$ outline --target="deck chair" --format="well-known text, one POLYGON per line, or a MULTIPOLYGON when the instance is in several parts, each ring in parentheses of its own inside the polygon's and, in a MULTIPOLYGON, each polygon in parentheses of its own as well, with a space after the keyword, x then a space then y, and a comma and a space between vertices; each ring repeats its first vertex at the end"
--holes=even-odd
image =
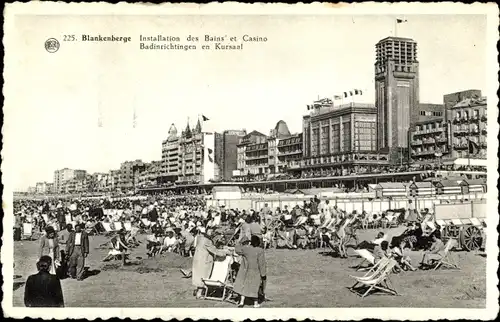
POLYGON ((126 231, 131 231, 132 229, 132 223, 130 222, 124 222, 124 227, 126 231))
POLYGON ((445 221, 443 220, 436 220, 436 223, 442 228, 443 228, 447 225, 445 221))
POLYGON ((116 231, 120 231, 123 227, 122 223, 120 221, 116 221, 115 223, 114 221, 114 226, 116 231))
POLYGON ((26 240, 33 240, 33 224, 31 223, 23 223, 23 233, 22 238, 26 240))
POLYGON ((392 284, 389 278, 390 275, 396 265, 396 260, 391 259, 383 262, 374 272, 371 276, 357 277, 353 276, 355 283, 352 287, 348 288, 351 291, 359 295, 363 298, 367 296, 371 292, 377 290, 384 292, 391 295, 398 295, 397 291, 392 287, 392 284), (364 288, 366 291, 362 292, 364 288))
POLYGON ((422 220, 422 223, 425 223, 432 220, 432 216, 431 214, 427 214, 422 220))
POLYGON ((214 261, 211 274, 208 279, 201 278, 204 285, 203 289, 202 298, 208 300, 224 301, 229 294, 228 294, 232 289, 232 285, 228 283, 228 281, 230 274, 230 268, 233 261, 233 256, 226 256, 225 260, 219 261, 214 261))
POLYGON ((331 219, 326 219, 319 227, 319 228, 323 228, 327 227, 333 218, 331 219))
POLYGON ((458 265, 451 255, 450 250, 455 246, 457 242, 454 238, 450 238, 447 242, 444 249, 442 258, 437 261, 433 268, 435 270, 442 266, 455 269, 460 269, 458 265))
POLYGON ((126 250, 121 251, 120 248, 119 242, 118 240, 115 244, 111 243, 111 249, 108 253, 106 257, 101 261, 105 262, 111 260, 116 260, 120 258, 121 258, 122 262, 124 265, 129 254, 126 250))
POLYGON ((456 226, 460 226, 462 225, 462 221, 460 219, 456 218, 452 219, 451 218, 451 223, 456 226))
POLYGON ((141 220, 145 227, 149 227, 150 225, 150 221, 146 218, 142 218, 141 220))
POLYGON ((111 228, 111 223, 103 222, 101 222, 102 225, 105 230, 106 233, 110 233, 115 231, 111 228))
POLYGON ((393 216, 389 216, 385 217, 388 219, 387 227, 390 228, 397 227, 398 225, 398 216, 394 215, 393 216))
POLYGON ((381 270, 383 270, 387 263, 390 259, 386 257, 384 257, 375 264, 361 277, 350 275, 352 278, 359 279, 368 280, 379 274, 381 270))
POLYGON ((429 221, 425 223, 432 231, 433 232, 437 229, 435 223, 431 221, 429 221))
POLYGON ((371 269, 375 263, 375 258, 371 252, 366 249, 354 249, 354 252, 358 255, 364 259, 355 267, 358 271, 367 270, 371 269), (368 262, 369 266, 367 267, 363 267, 362 265, 366 262, 368 262))
POLYGON ((95 223, 90 226, 85 228, 85 231, 88 233, 86 234, 93 235, 97 235, 99 232, 97 228, 97 223, 95 223))

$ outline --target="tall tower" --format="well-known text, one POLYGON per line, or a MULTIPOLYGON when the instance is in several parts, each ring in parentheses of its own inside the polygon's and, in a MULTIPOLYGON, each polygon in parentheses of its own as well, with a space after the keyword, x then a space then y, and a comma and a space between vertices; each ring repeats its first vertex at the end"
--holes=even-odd
POLYGON ((396 150, 398 155, 402 149, 408 149, 408 135, 410 127, 418 119, 419 89, 419 64, 417 58, 417 44, 413 39, 396 37, 389 37, 379 41, 376 45, 375 80, 377 115, 377 145, 379 150, 388 151, 393 157, 396 150))

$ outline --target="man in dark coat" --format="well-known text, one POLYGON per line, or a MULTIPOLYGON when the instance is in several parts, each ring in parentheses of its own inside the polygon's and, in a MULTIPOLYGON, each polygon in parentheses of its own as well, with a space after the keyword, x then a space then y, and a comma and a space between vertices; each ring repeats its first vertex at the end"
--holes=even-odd
POLYGON ((30 276, 28 278, 25 286, 24 301, 26 307, 64 307, 64 302, 62 290, 59 278, 56 276, 49 273, 50 268, 52 264, 52 259, 48 256, 42 256, 37 264, 38 273, 30 276))
POLYGON ((80 281, 83 280, 84 269, 85 265, 85 259, 89 253, 89 239, 87 233, 84 231, 82 231, 82 224, 77 224, 74 231, 71 232, 67 241, 66 246, 66 256, 69 257, 69 273, 72 278, 76 278, 80 281))

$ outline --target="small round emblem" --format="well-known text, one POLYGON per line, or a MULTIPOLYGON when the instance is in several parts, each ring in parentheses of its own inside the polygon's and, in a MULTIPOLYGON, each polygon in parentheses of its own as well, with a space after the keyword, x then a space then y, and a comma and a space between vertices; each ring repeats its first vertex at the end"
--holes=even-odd
POLYGON ((57 52, 60 46, 60 44, 58 40, 54 38, 49 38, 45 43, 45 48, 49 53, 53 53, 57 52))

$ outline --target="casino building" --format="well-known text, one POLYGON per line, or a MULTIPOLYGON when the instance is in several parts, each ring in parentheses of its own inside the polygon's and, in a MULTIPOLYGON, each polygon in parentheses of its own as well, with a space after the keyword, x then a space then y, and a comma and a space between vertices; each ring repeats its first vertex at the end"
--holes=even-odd
POLYGON ((326 176, 345 175, 353 173, 376 172, 379 167, 388 164, 388 155, 377 151, 377 109, 373 104, 353 103, 336 106, 331 105, 318 108, 303 117, 303 160, 300 168, 304 176, 321 174, 326 176))

